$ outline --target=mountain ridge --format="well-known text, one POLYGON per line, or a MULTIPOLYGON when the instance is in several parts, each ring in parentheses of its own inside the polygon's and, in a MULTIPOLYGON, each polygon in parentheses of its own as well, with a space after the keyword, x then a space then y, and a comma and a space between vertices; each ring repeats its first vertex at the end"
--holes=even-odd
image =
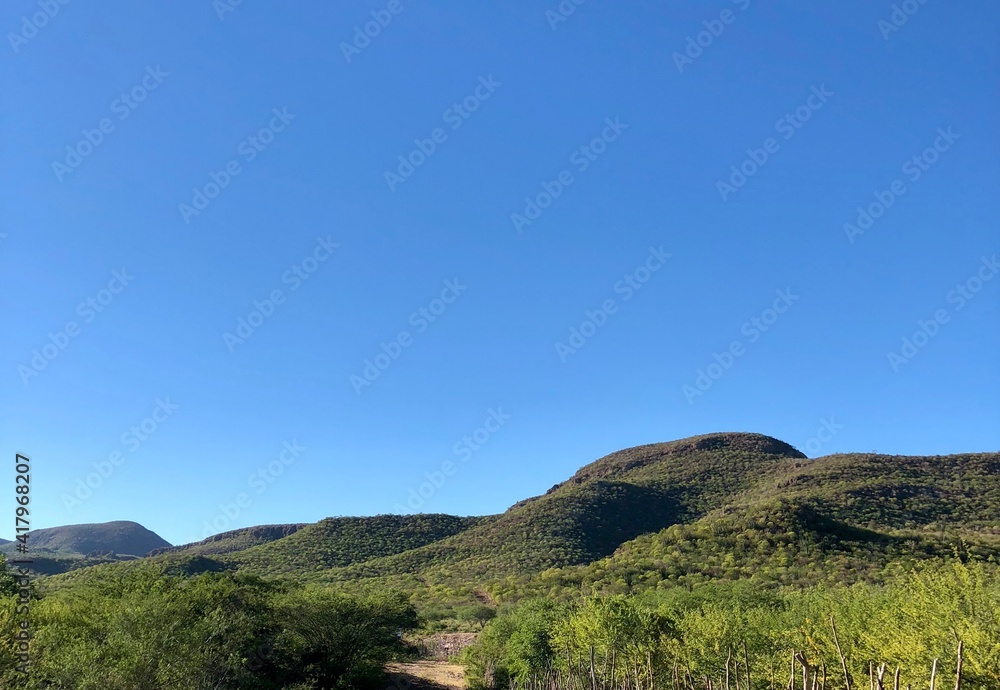
POLYGON ((690 584, 713 578, 763 578, 777 584, 816 582, 832 577, 848 580, 872 579, 891 562, 909 562, 966 548, 977 557, 1000 556, 1000 526, 992 506, 1000 504, 1000 453, 941 456, 887 456, 868 453, 837 454, 810 459, 787 443, 763 434, 723 432, 632 447, 601 456, 543 494, 517 502, 499 515, 463 518, 438 514, 327 518, 316 523, 244 528, 154 553, 144 560, 182 573, 227 569, 334 584, 345 588, 398 587, 423 601, 474 601, 484 596, 501 600, 515 590, 527 593, 552 581, 584 590, 617 591, 625 582, 654 587, 661 581, 690 584), (757 540, 758 550, 748 550, 749 535, 757 540))

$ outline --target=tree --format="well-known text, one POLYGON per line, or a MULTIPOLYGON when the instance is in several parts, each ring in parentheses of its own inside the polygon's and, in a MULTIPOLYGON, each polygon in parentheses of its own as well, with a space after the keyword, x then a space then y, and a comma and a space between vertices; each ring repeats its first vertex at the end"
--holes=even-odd
POLYGON ((479 604, 461 608, 456 611, 456 618, 460 621, 479 623, 480 630, 484 629, 485 625, 496 617, 496 609, 484 604, 479 604))

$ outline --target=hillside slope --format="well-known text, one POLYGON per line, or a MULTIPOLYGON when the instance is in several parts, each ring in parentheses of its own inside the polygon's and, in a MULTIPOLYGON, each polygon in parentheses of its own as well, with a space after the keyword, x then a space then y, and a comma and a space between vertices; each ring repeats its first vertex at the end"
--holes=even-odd
POLYGON ((960 552, 975 558, 1000 557, 1000 460, 1000 453, 926 457, 855 454, 823 457, 762 480, 752 489, 695 521, 666 528, 625 543, 611 556, 589 564, 552 570, 523 587, 523 593, 569 588, 586 592, 623 592, 678 584, 688 586, 709 580, 744 579, 765 583, 793 585, 880 579, 882 570, 891 563, 905 566, 918 560, 960 552))
POLYGON ((171 547, 166 547, 153 550, 147 555, 154 556, 170 553, 209 556, 224 554, 243 550, 280 539, 290 535, 309 524, 308 522, 291 524, 255 526, 233 530, 213 535, 199 542, 171 547))
POLYGON ((980 559, 1000 556, 1000 453, 928 457, 857 454, 829 456, 810 461, 783 443, 755 435, 722 434, 624 450, 596 461, 541 496, 518 503, 494 522, 416 550, 315 574, 311 577, 350 588, 375 584, 413 591, 416 599, 447 607, 483 598, 484 593, 499 601, 535 595, 617 593, 727 579, 746 579, 765 585, 794 585, 883 579, 888 566, 903 567, 923 559, 961 552, 980 559))
MULTIPOLYGON (((142 558, 152 552, 171 545, 153 532, 135 522, 127 521, 115 521, 106 523, 82 524, 39 529, 30 531, 27 545, 32 562, 32 570, 39 574, 52 575, 105 563, 142 558)), ((5 542, 0 547, 0 553, 9 559, 17 555, 20 542, 5 542)))
POLYGON ((1000 556, 1000 453, 927 457, 850 454, 809 459, 789 445, 761 434, 718 433, 621 450, 592 462, 544 494, 517 503, 501 515, 478 518, 431 515, 330 518, 307 526, 271 526, 239 530, 147 559, 184 573, 225 568, 263 575, 281 575, 356 589, 396 587, 410 593, 422 607, 453 607, 478 601, 502 601, 534 594, 581 596, 596 592, 628 592, 673 585, 693 586, 712 579, 746 579, 773 586, 880 579, 889 565, 899 566, 959 550, 972 557, 1000 556))
POLYGON ((326 577, 333 580, 418 573, 428 567, 444 567, 450 574, 463 573, 472 578, 541 571, 553 567, 585 563, 610 555, 623 543, 642 534, 654 532, 674 524, 693 521, 732 500, 734 496, 757 485, 763 477, 784 476, 807 461, 804 455, 785 443, 759 434, 721 433, 632 448, 610 454, 582 468, 570 479, 553 487, 546 494, 520 502, 494 520, 447 539, 411 551, 329 572, 326 577))
POLYGON ((415 549, 463 532, 480 524, 488 523, 492 518, 467 518, 436 514, 414 515, 382 515, 370 517, 350 517, 328 518, 302 528, 283 538, 220 556, 220 562, 262 574, 304 573, 358 563, 415 549))
MULTIPOLYGON (((144 556, 155 549, 170 547, 169 543, 150 530, 137 523, 129 521, 114 521, 105 523, 81 524, 39 529, 30 531, 30 549, 34 552, 56 554, 64 556, 82 556, 93 553, 127 555, 139 557, 144 556)), ((16 545, 8 543, 0 547, 0 551, 11 553, 16 545)))

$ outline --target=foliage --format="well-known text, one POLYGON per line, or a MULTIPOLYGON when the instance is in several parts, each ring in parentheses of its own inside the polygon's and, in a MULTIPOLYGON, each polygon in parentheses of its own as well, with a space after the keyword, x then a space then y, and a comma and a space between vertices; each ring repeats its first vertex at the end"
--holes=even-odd
POLYGON ((460 621, 474 622, 478 624, 481 630, 490 620, 496 618, 496 608, 483 604, 477 604, 471 606, 461 607, 456 612, 456 619, 460 621))
POLYGON ((689 687, 686 679, 716 679, 720 687, 728 676, 756 679, 755 687, 761 687, 776 674, 779 687, 788 683, 790 651, 795 649, 811 670, 824 669, 833 678, 842 672, 836 645, 840 643, 849 669, 857 678, 868 674, 869 663, 899 667, 903 686, 924 684, 936 659, 941 677, 956 675, 958 641, 964 646, 963 689, 984 690, 1000 687, 1000 583, 995 565, 963 562, 956 559, 930 561, 884 585, 860 583, 850 587, 821 585, 805 589, 766 592, 740 583, 711 585, 691 590, 678 588, 636 597, 616 596, 592 598, 563 610, 548 602, 548 616, 539 621, 537 602, 509 611, 488 625, 479 641, 466 652, 470 685, 482 688, 531 687, 544 678, 558 687, 595 685, 601 688, 689 687), (534 634, 516 638, 526 628, 534 634))
POLYGON ((294 523, 290 524, 252 526, 215 534, 195 543, 179 546, 155 549, 148 555, 158 555, 166 553, 182 553, 190 555, 213 556, 247 549, 257 545, 271 542, 290 535, 309 524, 307 523, 294 523))
POLYGON ((14 573, 12 573, 4 556, 0 553, 0 597, 5 597, 16 596, 19 590, 19 585, 14 573))
POLYGON ((462 657, 471 677, 477 681, 480 687, 484 684, 494 687, 506 687, 511 681, 524 683, 531 674, 548 667, 553 661, 555 652, 550 640, 554 626, 565 614, 564 609, 549 601, 540 599, 526 602, 517 609, 501 612, 485 629, 478 639, 476 645, 466 650, 462 657))
POLYGON ((302 528, 283 538, 229 553, 219 558, 225 562, 258 574, 277 575, 292 573, 306 573, 344 566, 415 549, 464 531, 482 522, 483 518, 465 518, 435 514, 328 518, 302 528))
MULTIPOLYGON (((0 659, 0 687, 88 690, 157 690, 163 688, 276 690, 294 685, 304 688, 377 687, 385 661, 402 649, 400 634, 416 624, 416 614, 401 594, 364 598, 349 597, 318 587, 299 587, 228 572, 179 577, 148 567, 108 570, 109 577, 67 586, 32 603, 31 673, 27 682, 17 673, 11 648, 5 648, 0 659)), ((12 640, 17 619, 12 597, 0 602, 0 626, 5 642, 12 640)))
MULTIPOLYGON (((33 644, 39 668, 60 687, 216 687, 277 688, 297 683, 305 687, 362 686, 375 680, 380 664, 398 645, 397 632, 418 624, 426 631, 482 630, 478 644, 465 654, 471 680, 480 686, 531 686, 573 679, 577 686, 664 687, 693 678, 723 680, 726 672, 762 679, 788 674, 791 650, 836 678, 841 666, 829 621, 836 620, 843 650, 855 675, 866 675, 869 662, 899 665, 906 681, 917 687, 936 657, 942 673, 952 673, 959 639, 965 644, 966 690, 1000 687, 996 569, 988 563, 999 558, 1000 453, 934 457, 838 455, 810 461, 792 447, 759 434, 712 434, 670 443, 636 447, 599 459, 541 496, 523 501, 498 517, 466 518, 438 515, 331 518, 312 525, 270 526, 234 532, 138 561, 92 566, 41 580, 40 624, 33 644), (257 578, 283 576, 284 584, 257 578)), ((0 628, 14 625, 9 609, 0 608, 0 628)), ((0 648, 0 668, 10 670, 10 660, 0 648)))

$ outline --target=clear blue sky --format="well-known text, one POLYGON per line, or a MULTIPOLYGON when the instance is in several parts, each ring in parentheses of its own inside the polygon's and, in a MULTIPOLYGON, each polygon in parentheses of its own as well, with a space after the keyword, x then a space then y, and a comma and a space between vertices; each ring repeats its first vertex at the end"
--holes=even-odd
POLYGON ((201 539, 212 520, 227 528, 399 511, 429 473, 442 486, 424 489, 423 512, 493 514, 564 479, 580 466, 618 448, 721 430, 757 431, 783 439, 813 456, 844 451, 939 454, 1000 448, 1000 278, 988 262, 1000 251, 996 82, 998 6, 985 0, 954 4, 933 0, 894 20, 891 2, 765 2, 583 3, 566 17, 551 3, 355 3, 69 2, 8 1, 3 5, 2 90, 3 445, 11 493, 15 451, 31 455, 33 526, 130 519, 177 543, 201 539), (874 204, 870 223, 857 212, 874 204))

